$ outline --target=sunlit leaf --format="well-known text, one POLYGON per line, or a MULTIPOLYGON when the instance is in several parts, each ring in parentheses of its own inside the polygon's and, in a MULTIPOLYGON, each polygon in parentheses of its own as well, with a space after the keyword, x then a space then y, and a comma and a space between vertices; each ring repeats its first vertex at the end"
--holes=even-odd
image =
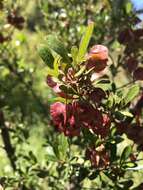
POLYGON ((58 147, 59 157, 61 160, 65 160, 66 158, 67 153, 69 146, 67 137, 64 136, 64 134, 62 134, 58 136, 58 147))
POLYGON ((91 38, 94 27, 94 23, 92 22, 90 22, 81 40, 79 48, 78 57, 77 58, 79 63, 83 61, 84 59, 84 57, 86 53, 89 42, 91 38))
POLYGON ((126 105, 130 102, 139 94, 140 88, 138 85, 133 85, 129 90, 127 94, 124 99, 124 101, 125 105, 126 105))
POLYGON ((48 161, 57 161, 58 159, 56 155, 52 146, 50 146, 46 147, 46 149, 47 157, 48 161))
POLYGON ((49 48, 45 46, 40 46, 42 47, 38 48, 38 52, 40 56, 45 63, 49 68, 53 69, 54 58, 49 48))
POLYGON ((78 63, 77 62, 78 48, 75 46, 74 45, 71 49, 71 54, 73 61, 74 64, 78 63))

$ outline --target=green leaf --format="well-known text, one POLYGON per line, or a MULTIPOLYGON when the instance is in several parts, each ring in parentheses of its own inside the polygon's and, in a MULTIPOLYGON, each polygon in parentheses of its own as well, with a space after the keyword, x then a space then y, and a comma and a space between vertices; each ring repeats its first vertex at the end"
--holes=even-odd
POLYGON ((86 168, 82 167, 81 166, 79 170, 78 181, 79 183, 85 179, 88 175, 89 174, 89 170, 86 168))
POLYGON ((126 106, 129 102, 130 102, 139 94, 140 88, 138 85, 135 85, 131 87, 128 92, 124 99, 124 102, 126 106))
POLYGON ((56 155, 52 146, 48 146, 47 148, 46 146, 46 149, 48 161, 57 161, 58 159, 56 155))
POLYGON ((117 111, 113 114, 115 114, 116 119, 122 120, 126 117, 133 117, 132 113, 131 113, 127 111, 117 111))
POLYGON ((93 32, 94 27, 94 23, 92 22, 91 21, 86 29, 85 33, 82 38, 81 41, 79 48, 78 57, 77 55, 78 63, 79 63, 83 61, 84 59, 85 53, 86 55, 87 48, 93 32))
POLYGON ((91 132, 91 131, 86 128, 83 128, 82 130, 85 141, 85 142, 94 143, 96 142, 97 138, 94 133, 93 135, 91 132))
POLYGON ((132 10, 132 6, 131 2, 127 2, 125 6, 126 12, 128 15, 132 10))
POLYGON ((40 2, 40 7, 43 12, 47 14, 48 14, 49 6, 49 5, 48 1, 43 1, 45 2, 41 1, 40 2))
POLYGON ((59 55, 60 55, 63 61, 63 62, 68 63, 70 62, 70 60, 68 56, 68 53, 62 42, 59 41, 55 36, 51 35, 47 36, 46 40, 46 44, 48 47, 49 48, 55 52, 59 55))
POLYGON ((64 134, 62 134, 58 136, 58 149, 59 159, 64 161, 66 158, 67 153, 69 146, 67 137, 64 136, 64 134))
POLYGON ((47 66, 51 68, 52 70, 53 68, 54 58, 49 48, 45 46, 41 46, 38 50, 38 52, 40 56, 47 66))
POLYGON ((57 77, 58 77, 59 73, 59 67, 61 59, 59 56, 56 56, 54 60, 54 64, 53 62, 54 66, 54 76, 57 77))
POLYGON ((116 144, 118 144, 122 142, 124 140, 121 136, 117 135, 117 137, 116 135, 114 139, 116 144))
POLYGON ((48 176, 49 175, 49 171, 44 170, 40 170, 38 171, 37 172, 37 176, 40 178, 44 178, 48 176))
POLYGON ((114 142, 114 144, 110 143, 110 152, 111 150, 110 161, 112 162, 117 160, 117 146, 114 142))
POLYGON ((132 168, 127 168, 127 170, 133 170, 138 171, 139 170, 143 170, 143 165, 138 165, 138 166, 133 168, 131 167, 132 168))
POLYGON ((133 114, 128 111, 118 111, 123 115, 129 117, 133 117, 133 114))
POLYGON ((114 181, 113 183, 112 179, 108 178, 110 177, 105 174, 106 173, 100 172, 100 175, 103 181, 107 183, 112 186, 114 185, 114 181))
POLYGON ((37 163, 37 159, 33 152, 31 151, 29 151, 29 156, 34 163, 37 163))
POLYGON ((132 151, 132 147, 130 146, 126 146, 128 147, 125 147, 121 155, 120 163, 121 162, 122 163, 128 159, 132 151))
POLYGON ((81 76, 84 71, 85 71, 86 67, 84 64, 80 69, 75 75, 75 77, 77 77, 81 76))
POLYGON ((133 162, 131 162, 123 164, 123 168, 126 169, 130 168, 134 168, 138 165, 137 164, 133 162))
POLYGON ((74 64, 78 63, 77 62, 78 48, 75 46, 74 45, 71 49, 71 54, 73 61, 74 64))
POLYGON ((66 98, 58 97, 53 97, 49 99, 48 100, 48 101, 50 104, 55 102, 59 102, 66 103, 67 101, 67 99, 66 98))
POLYGON ((92 83, 94 84, 91 84, 95 87, 100 88, 105 91, 112 89, 111 88, 111 82, 107 79, 100 79, 102 80, 98 80, 92 83))
POLYGON ((108 108, 112 108, 114 105, 114 100, 113 95, 110 95, 106 103, 106 105, 108 108))
POLYGON ((59 67, 61 58, 58 56, 56 56, 53 63, 53 69, 49 68, 47 70, 47 74, 52 75, 54 77, 58 78, 59 74, 59 67))
POLYGON ((98 171, 95 171, 89 175, 88 178, 91 180, 93 180, 98 177, 99 173, 98 171))
POLYGON ((131 189, 129 188, 133 185, 133 181, 131 180, 123 180, 125 181, 121 181, 120 184, 120 186, 121 184, 123 188, 121 189, 131 189))

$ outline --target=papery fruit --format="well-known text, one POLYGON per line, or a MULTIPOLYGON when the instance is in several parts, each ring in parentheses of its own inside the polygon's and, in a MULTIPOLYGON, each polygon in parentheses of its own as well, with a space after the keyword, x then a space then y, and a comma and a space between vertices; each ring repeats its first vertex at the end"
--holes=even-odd
POLYGON ((143 80, 143 67, 139 67, 134 71, 133 76, 135 80, 143 80))
POLYGON ((136 58, 132 57, 131 57, 127 60, 126 64, 127 68, 130 73, 134 71, 137 67, 138 66, 138 62, 136 58))
POLYGON ((102 99, 106 97, 106 95, 104 91, 100 88, 95 88, 89 95, 89 99, 93 101, 95 103, 99 103, 103 100, 102 99))
POLYGON ((110 162, 109 157, 109 153, 104 149, 106 148, 102 145, 99 146, 99 147, 95 149, 94 147, 88 148, 86 151, 86 158, 90 160, 92 166, 96 168, 106 168, 109 164, 110 162))
POLYGON ((108 51, 107 47, 106 47, 102 45, 96 45, 92 47, 89 52, 87 56, 87 69, 89 69, 93 68, 95 72, 99 72, 103 70, 104 70, 107 65, 108 57, 108 51))
POLYGON ((76 120, 75 113, 72 104, 64 104, 59 102, 55 102, 57 103, 52 104, 50 108, 50 115, 51 113, 53 123, 58 131, 61 132, 62 132, 67 136, 76 136, 80 135, 80 126, 79 126, 77 121, 76 120))
POLYGON ((54 78, 50 75, 48 75, 47 78, 46 83, 47 81, 48 86, 52 88, 55 93, 61 97, 64 98, 72 99, 72 96, 70 96, 62 91, 60 88, 61 84, 57 83, 59 82, 54 81, 54 78))
POLYGON ((118 39, 118 40, 121 44, 125 44, 130 43, 133 39, 134 41, 134 34, 132 30, 133 29, 128 28, 120 32, 118 39))

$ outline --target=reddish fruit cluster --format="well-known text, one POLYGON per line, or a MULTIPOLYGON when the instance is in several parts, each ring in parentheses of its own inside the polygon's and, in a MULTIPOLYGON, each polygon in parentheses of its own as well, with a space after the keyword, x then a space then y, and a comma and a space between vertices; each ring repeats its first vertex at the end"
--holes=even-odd
POLYGON ((138 145, 140 146, 138 147, 141 147, 143 151, 143 138, 142 140, 143 134, 143 129, 142 127, 135 124, 130 124, 123 122, 121 124, 120 122, 117 126, 117 131, 121 136, 123 133, 127 135, 127 137, 133 141, 138 145))
POLYGON ((47 83, 53 90, 57 94, 61 97, 71 100, 69 104, 57 102, 52 105, 50 111, 52 117, 53 123, 58 131, 63 132, 67 136, 76 136, 80 135, 80 131, 84 128, 90 129, 94 133, 98 135, 102 138, 106 137, 109 132, 110 124, 110 119, 107 113, 103 113, 103 111, 100 107, 102 100, 106 98, 106 94, 101 88, 97 88, 92 85, 91 75, 96 72, 100 72, 106 67, 108 58, 108 50, 105 46, 97 45, 92 47, 89 53, 85 62, 81 63, 86 65, 86 69, 85 73, 78 75, 75 74, 78 73, 78 69, 76 72, 75 68, 70 67, 65 71, 60 70, 60 74, 58 79, 53 77, 50 75, 47 76, 47 83), (90 68, 92 72, 89 71, 90 68))
POLYGON ((122 31, 121 31, 119 35, 118 40, 120 43, 125 45, 126 46, 124 51, 125 55, 125 65, 130 73, 131 73, 135 81, 136 80, 143 80, 143 68, 139 66, 139 62, 137 58, 140 55, 141 43, 143 39, 143 29, 141 28, 132 30, 134 29, 130 28, 127 28, 122 31))
POLYGON ((126 44, 132 40, 133 38, 134 40, 134 35, 132 30, 127 28, 127 29, 124 30, 120 32, 118 39, 118 41, 122 44, 126 44))
POLYGON ((143 80, 143 67, 139 67, 141 66, 138 67, 138 64, 139 64, 137 59, 134 57, 130 56, 127 60, 126 62, 126 66, 129 72, 134 74, 133 75, 134 80, 143 80))
POLYGON ((141 93, 141 94, 138 98, 137 102, 136 102, 135 106, 134 106, 132 111, 134 115, 140 117, 143 109, 143 93, 141 93))
POLYGON ((50 113, 52 117, 53 121, 53 123, 58 131, 61 132, 62 132, 67 136, 78 136, 80 133, 80 129, 79 124, 77 119, 77 115, 75 113, 74 107, 70 104, 66 104, 68 105, 59 102, 55 102, 57 103, 52 104, 50 109, 50 113))
POLYGON ((136 70, 137 66, 138 66, 138 62, 136 58, 131 56, 127 59, 126 64, 126 66, 129 72, 131 73, 136 70))
POLYGON ((139 29, 133 30, 131 28, 128 28, 124 29, 124 30, 120 32, 118 39, 118 41, 122 44, 127 44, 132 42, 137 41, 142 37, 143 37, 143 29, 139 29))
POLYGON ((102 100, 103 99, 107 96, 106 95, 104 91, 100 88, 94 88, 94 90, 89 93, 89 98, 90 100, 99 104, 102 100))
POLYGON ((7 20, 9 24, 13 25, 15 27, 20 30, 22 29, 25 21, 24 17, 20 16, 17 16, 17 11, 15 11, 11 12, 7 17, 7 20))
POLYGON ((58 82, 54 81, 53 77, 50 75, 48 75, 47 78, 46 83, 47 81, 48 86, 51 87, 53 91, 61 97, 65 98, 66 96, 67 95, 63 92, 62 91, 60 88, 60 84, 58 82))
POLYGON ((110 163, 109 157, 109 153, 106 151, 104 146, 102 145, 99 146, 99 147, 95 149, 95 147, 89 148, 86 150, 86 158, 90 160, 91 161, 91 165, 96 168, 103 168, 101 169, 105 168, 104 169, 108 167, 110 163))
POLYGON ((132 119, 130 120, 125 121, 118 123, 117 124, 117 133, 121 135, 124 133, 126 134, 128 138, 134 141, 134 143, 138 144, 143 150, 143 138, 142 140, 143 134, 142 119, 143 103, 143 95, 142 93, 134 106, 132 106, 132 114, 134 115, 133 119, 134 117, 134 123, 132 123, 132 119))
POLYGON ((56 79, 50 75, 47 76, 47 80, 46 81, 49 87, 51 87, 54 92, 61 97, 71 99, 75 98, 72 96, 74 95, 69 95, 69 93, 65 92, 62 90, 62 86, 66 83, 66 85, 70 85, 73 89, 76 89, 77 87, 76 85, 78 81, 76 79, 74 76, 75 73, 74 72, 72 68, 69 68, 66 74, 66 75, 61 74, 60 77, 61 81, 56 79))
POLYGON ((58 130, 58 131, 63 132, 67 136, 77 136, 79 135, 82 128, 87 128, 92 130, 93 132, 102 137, 106 137, 109 131, 110 125, 110 119, 107 114, 103 114, 99 109, 95 108, 93 108, 93 106, 86 103, 78 102, 74 102, 71 104, 65 104, 58 102, 57 102, 53 104, 52 103, 50 111, 52 118, 54 124, 58 130))

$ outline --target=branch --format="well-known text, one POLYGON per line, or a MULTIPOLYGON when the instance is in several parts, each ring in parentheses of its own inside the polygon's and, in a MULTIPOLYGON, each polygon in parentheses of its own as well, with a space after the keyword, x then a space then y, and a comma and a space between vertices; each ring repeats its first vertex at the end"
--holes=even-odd
POLYGON ((15 154, 15 150, 12 146, 10 138, 9 131, 6 125, 5 126, 5 121, 4 116, 2 111, 0 111, 0 122, 1 134, 4 145, 4 148, 10 161, 12 167, 15 172, 16 169, 15 159, 16 160, 15 154))

